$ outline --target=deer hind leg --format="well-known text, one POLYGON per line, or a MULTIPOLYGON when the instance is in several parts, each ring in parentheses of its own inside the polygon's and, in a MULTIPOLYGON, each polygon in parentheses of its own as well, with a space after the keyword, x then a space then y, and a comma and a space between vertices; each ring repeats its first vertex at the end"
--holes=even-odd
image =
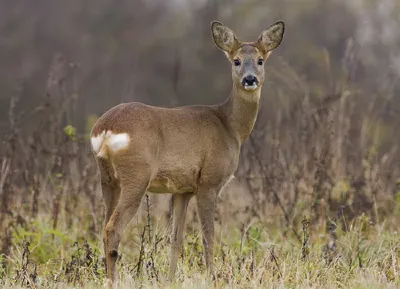
POLYGON ((208 189, 200 189, 196 196, 198 213, 202 229, 203 239, 203 243, 205 259, 208 273, 214 276, 213 252, 214 240, 214 219, 216 206, 216 202, 219 190, 214 188, 210 188, 208 189))
POLYGON ((173 226, 171 240, 170 264, 169 271, 169 275, 170 279, 173 279, 176 271, 179 253, 182 247, 184 230, 185 224, 185 219, 188 205, 190 200, 193 195, 192 193, 187 193, 180 195, 173 195, 174 200, 173 203, 173 226))
MULTIPOLYGON (((121 189, 117 180, 114 175, 114 171, 110 162, 107 160, 100 158, 97 159, 97 164, 99 168, 100 174, 101 190, 103 194, 103 199, 105 207, 105 215, 104 230, 111 216, 114 211, 119 199, 121 193, 121 189)), ((103 235, 103 241, 104 253, 105 259, 107 255, 106 242, 105 235, 103 235)), ((107 265, 106 267, 106 273, 107 271, 107 265)))
POLYGON ((118 255, 118 248, 122 234, 129 222, 136 213, 140 205, 141 201, 149 183, 150 177, 150 170, 148 165, 130 160, 124 160, 123 164, 119 164, 118 176, 120 183, 121 191, 119 200, 106 225, 104 230, 107 271, 107 277, 112 281, 116 281, 116 263, 118 255))
MULTIPOLYGON (((118 202, 120 195, 120 188, 118 180, 114 177, 114 171, 110 162, 107 160, 98 157, 97 161, 100 173, 101 187, 102 189, 103 199, 105 207, 105 220, 104 227, 106 226, 118 202)), ((106 257, 105 235, 103 241, 104 245, 105 255, 106 257)))

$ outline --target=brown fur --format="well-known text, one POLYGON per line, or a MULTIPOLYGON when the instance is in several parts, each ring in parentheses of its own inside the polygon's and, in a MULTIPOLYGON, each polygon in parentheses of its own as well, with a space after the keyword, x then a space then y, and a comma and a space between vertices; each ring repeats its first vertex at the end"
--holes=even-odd
POLYGON ((129 147, 117 152, 108 151, 106 156, 96 157, 101 175, 101 183, 106 209, 106 219, 104 231, 104 244, 108 278, 112 280, 116 278, 115 266, 119 242, 124 229, 136 212, 146 191, 158 193, 174 193, 174 213, 170 267, 169 274, 172 279, 175 273, 178 256, 182 245, 185 217, 188 204, 192 196, 196 196, 198 212, 202 227, 206 266, 213 274, 213 247, 215 206, 218 194, 236 170, 241 146, 252 131, 257 114, 261 87, 264 80, 264 65, 256 64, 260 57, 266 60, 272 50, 280 44, 284 30, 283 22, 278 22, 262 33, 259 39, 252 43, 244 43, 239 41, 231 30, 219 22, 212 22, 212 31, 215 44, 226 53, 229 60, 240 59, 243 63, 240 68, 232 65, 233 88, 229 97, 225 102, 215 105, 200 105, 171 108, 156 107, 140 103, 126 103, 115 106, 99 118, 92 129, 91 136, 96 136, 105 131, 116 133, 127 133, 130 138, 129 147), (258 77, 260 84, 254 91, 245 91, 241 83, 243 77, 250 72, 258 77))

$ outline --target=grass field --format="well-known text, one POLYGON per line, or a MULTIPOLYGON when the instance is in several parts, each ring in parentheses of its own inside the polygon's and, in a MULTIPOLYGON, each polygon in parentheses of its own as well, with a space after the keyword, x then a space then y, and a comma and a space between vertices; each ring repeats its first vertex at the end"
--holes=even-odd
MULTIPOLYGON (((306 97, 280 117, 271 118, 265 108, 260 111, 254 130, 242 148, 236 179, 229 184, 219 196, 216 223, 215 256, 216 279, 207 278, 194 198, 189 205, 186 236, 175 281, 166 280, 169 265, 170 225, 170 196, 151 195, 143 199, 139 214, 131 222, 123 236, 119 250, 120 257, 118 268, 120 282, 117 288, 400 288, 400 240, 398 230, 400 223, 400 181, 398 139, 398 122, 395 117, 385 120, 380 106, 391 108, 390 100, 364 101, 364 91, 344 85, 342 90, 336 94, 325 93, 322 99, 310 104, 306 97)), ((0 288, 101 288, 106 283, 103 256, 103 235, 104 209, 98 173, 89 145, 88 134, 97 116, 85 116, 85 129, 66 124, 75 95, 63 96, 60 101, 46 97, 42 105, 31 111, 38 114, 34 129, 23 127, 22 121, 29 122, 31 112, 19 113, 16 108, 20 97, 18 93, 10 98, 9 125, 0 147, 0 288)))
MULTIPOLYGON (((226 189, 220 197, 215 249, 216 280, 207 278, 202 253, 201 237, 193 204, 188 208, 191 213, 188 221, 184 247, 178 265, 177 279, 172 282, 166 279, 169 260, 168 222, 166 217, 168 200, 162 197, 150 197, 143 200, 140 214, 130 223, 121 243, 119 266, 120 282, 118 288, 319 288, 398 288, 400 284, 400 239, 397 231, 398 221, 395 215, 377 221, 365 214, 348 221, 344 214, 335 220, 311 224, 305 217, 295 229, 298 233, 300 240, 288 229, 282 229, 282 220, 278 210, 270 209, 270 216, 265 215, 263 220, 246 215, 243 210, 246 197, 239 204, 240 192, 233 184, 226 189), (231 212, 238 209, 237 214, 231 212)), ((60 214, 56 230, 54 227, 54 214, 39 214, 34 218, 27 218, 12 223, 12 227, 7 229, 11 232, 9 253, 0 260, 3 265, 0 270, 1 286, 7 288, 101 288, 105 281, 101 228, 101 197, 96 201, 100 208, 94 221, 87 198, 80 197, 73 215, 60 214), (97 223, 93 231, 93 221, 97 223)), ((64 206, 67 199, 60 199, 60 204, 64 206)))

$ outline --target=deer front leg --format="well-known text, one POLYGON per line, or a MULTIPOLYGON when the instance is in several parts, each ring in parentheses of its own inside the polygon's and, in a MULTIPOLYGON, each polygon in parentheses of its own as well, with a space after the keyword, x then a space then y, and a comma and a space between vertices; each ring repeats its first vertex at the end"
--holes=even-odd
POLYGON ((183 238, 187 208, 190 200, 193 194, 189 193, 188 194, 178 195, 173 196, 174 200, 173 205, 173 226, 171 240, 170 266, 169 269, 169 277, 172 281, 174 278, 177 266, 177 262, 180 250, 182 249, 183 238))
POLYGON ((214 277, 213 251, 214 239, 214 220, 216 205, 216 201, 218 194, 219 190, 214 188, 206 190, 200 190, 196 196, 197 200, 197 205, 198 213, 200 220, 202 228, 203 240, 203 244, 206 264, 208 273, 214 277))

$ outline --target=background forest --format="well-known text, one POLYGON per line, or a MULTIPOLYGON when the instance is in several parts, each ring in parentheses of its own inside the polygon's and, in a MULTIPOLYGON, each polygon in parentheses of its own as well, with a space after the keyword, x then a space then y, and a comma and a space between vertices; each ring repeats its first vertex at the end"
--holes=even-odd
POLYGON ((278 19, 286 22, 285 39, 266 64, 266 82, 263 87, 260 112, 254 131, 243 147, 236 177, 219 197, 216 248, 217 281, 206 280, 199 227, 194 204, 190 204, 186 238, 176 283, 166 283, 168 261, 170 218, 170 196, 148 196, 143 201, 140 214, 131 223, 122 241, 120 263, 121 287, 160 287, 209 288, 212 282, 218 287, 374 288, 400 287, 400 150, 400 2, 396 0, 136 0, 132 1, 88 0, 50 1, 0 0, 0 249, 0 285, 7 287, 58 288, 80 287, 97 288, 104 282, 102 233, 104 210, 97 170, 88 142, 88 134, 96 118, 114 105, 122 102, 137 101, 168 107, 193 104, 213 104, 224 101, 231 89, 230 64, 212 42, 210 27, 211 20, 219 20, 234 30, 240 39, 251 41, 278 19))

